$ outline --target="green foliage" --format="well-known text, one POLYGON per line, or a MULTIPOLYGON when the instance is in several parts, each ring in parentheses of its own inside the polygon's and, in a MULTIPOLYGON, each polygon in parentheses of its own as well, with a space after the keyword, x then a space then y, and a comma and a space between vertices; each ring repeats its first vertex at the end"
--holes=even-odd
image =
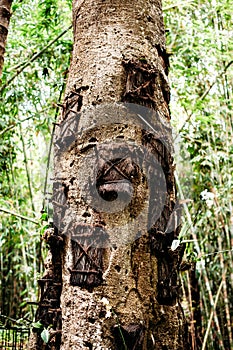
POLYGON ((48 329, 44 329, 41 333, 41 337, 45 344, 47 344, 48 343, 50 338, 50 334, 48 329))
MULTIPOLYGON (((198 349, 233 349, 232 337, 233 303, 231 296, 233 292, 232 277, 233 273, 232 252, 233 229, 232 194, 233 153, 232 88, 233 78, 231 54, 233 50, 232 24, 232 9, 230 0, 196 0, 178 1, 164 0, 163 4, 167 33, 167 46, 171 62, 170 77, 172 90, 171 109, 177 149, 177 181, 180 198, 192 198, 192 203, 185 207, 183 225, 179 239, 187 242, 186 260, 193 265, 192 272, 183 272, 183 304, 190 323, 191 338, 198 349)), ((15 318, 24 316, 32 320, 35 310, 26 302, 37 301, 37 279, 43 268, 43 248, 39 237, 49 225, 43 190, 46 175, 46 164, 53 125, 59 112, 56 105, 62 98, 72 45, 71 29, 61 36, 60 34, 71 25, 71 0, 24 0, 14 0, 12 7, 13 14, 11 19, 0 98, 0 158, 1 188, 0 207, 27 217, 37 219, 39 226, 16 215, 10 215, 1 211, 0 240, 0 271, 1 275, 0 294, 0 311, 4 314, 15 318)), ((38 322, 32 325, 38 329, 44 342, 49 341, 49 330, 38 322)))
POLYGON ((13 13, 10 24, 0 96, 0 133, 1 137, 0 146, 0 184, 1 188, 0 207, 27 217, 36 219, 42 215, 39 226, 20 217, 0 212, 1 216, 0 235, 0 271, 1 275, 0 294, 0 312, 14 318, 23 316, 33 320, 34 314, 34 307, 27 302, 36 302, 38 298, 38 287, 37 280, 43 269, 43 250, 40 239, 40 234, 47 225, 47 215, 45 211, 43 193, 46 170, 45 166, 48 155, 48 144, 50 140, 54 121, 59 111, 56 104, 61 98, 64 88, 64 83, 69 65, 72 44, 71 29, 60 36, 71 24, 71 1, 62 0, 58 1, 49 0, 45 1, 28 0, 24 1, 16 0, 12 6, 13 13), (54 44, 47 45, 54 40, 54 44))
POLYGON ((191 274, 186 273, 183 277, 185 282, 184 287, 184 302, 188 300, 189 306, 187 314, 191 321, 196 314, 199 304, 203 325, 196 323, 196 335, 191 325, 190 329, 194 337, 203 339, 203 345, 197 343, 197 348, 208 349, 229 349, 233 347, 232 336, 233 305, 231 296, 233 291, 231 276, 233 272, 232 253, 232 243, 233 233, 232 224, 233 214, 232 209, 233 187, 233 138, 232 107, 230 101, 232 101, 233 66, 232 55, 233 44, 232 33, 232 9, 228 0, 210 1, 182 1, 176 6, 174 2, 164 1, 166 27, 168 51, 171 55, 170 61, 171 65, 170 77, 172 88, 171 110, 178 152, 177 164, 177 175, 180 195, 193 200, 192 204, 185 208, 184 221, 180 237, 185 241, 189 241, 186 254, 196 265, 196 273, 200 279, 197 286, 190 279, 191 274), (189 301, 193 296, 190 292, 190 288, 200 291, 201 301, 195 307, 195 300, 192 306, 189 301), (208 327, 212 310, 213 312, 213 325, 208 327), (223 283, 218 297, 218 292, 222 279, 223 283), (217 297, 217 305, 213 305, 217 297))
POLYGON ((32 327, 36 329, 43 330, 44 328, 43 324, 39 321, 38 322, 34 322, 32 323, 32 327))
POLYGON ((31 326, 32 326, 34 332, 38 332, 40 335, 40 336, 45 344, 47 344, 49 341, 50 337, 50 333, 48 328, 45 328, 43 324, 39 321, 37 322, 33 322, 31 326))

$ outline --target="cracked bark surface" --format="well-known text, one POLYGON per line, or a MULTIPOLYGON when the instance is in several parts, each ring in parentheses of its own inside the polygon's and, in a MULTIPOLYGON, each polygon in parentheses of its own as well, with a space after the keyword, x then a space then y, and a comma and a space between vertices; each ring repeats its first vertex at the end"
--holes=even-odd
POLYGON ((54 224, 57 228, 55 234, 64 241, 61 249, 62 291, 59 301, 62 314, 62 331, 61 346, 48 344, 46 349, 77 350, 88 349, 99 350, 106 349, 169 350, 188 349, 185 319, 179 301, 179 284, 177 276, 184 248, 171 249, 172 242, 179 235, 179 227, 171 228, 168 223, 176 203, 170 122, 169 102, 170 94, 168 79, 168 60, 165 47, 165 33, 162 15, 161 2, 157 0, 120 1, 100 0, 73 0, 74 47, 60 124, 56 130, 54 169, 55 175, 53 203, 54 207, 54 224), (144 106, 140 109, 132 110, 132 104, 144 106), (161 213, 156 209, 162 206, 161 213), (152 124, 156 126, 156 130, 151 128, 152 124))

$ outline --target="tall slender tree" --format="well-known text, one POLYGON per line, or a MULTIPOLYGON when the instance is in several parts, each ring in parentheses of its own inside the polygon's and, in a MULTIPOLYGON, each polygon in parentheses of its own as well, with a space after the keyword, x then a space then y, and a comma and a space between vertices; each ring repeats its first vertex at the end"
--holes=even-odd
MULTIPOLYGON (((45 277, 41 280, 42 292, 38 316, 45 327, 52 323, 51 336, 47 349, 143 349, 188 349, 186 326, 178 295, 179 285, 177 276, 184 248, 178 242, 180 205, 176 203, 169 106, 168 59, 165 47, 165 33, 160 0, 115 1, 105 0, 73 0, 73 22, 74 42, 73 53, 62 111, 62 117, 56 128, 54 147, 54 191, 53 195, 54 227, 46 232, 45 238, 51 247, 51 260, 45 277)), ((33 348, 42 349, 41 341, 39 336, 33 348)))
POLYGON ((1 78, 4 59, 4 55, 6 46, 6 42, 7 38, 8 30, 11 14, 11 9, 12 1, 14 0, 0 0, 0 76, 1 78))

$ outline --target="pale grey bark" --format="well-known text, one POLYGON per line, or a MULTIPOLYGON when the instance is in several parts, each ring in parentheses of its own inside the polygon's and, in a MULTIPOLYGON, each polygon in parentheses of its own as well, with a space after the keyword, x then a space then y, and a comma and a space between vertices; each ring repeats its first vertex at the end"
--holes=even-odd
MULTIPOLYGON (((61 299, 62 321, 62 350, 106 349, 140 349, 144 350, 157 349, 187 349, 184 320, 181 308, 173 289, 178 287, 172 284, 163 289, 168 280, 161 280, 179 268, 179 253, 176 258, 169 246, 175 235, 171 236, 164 233, 168 220, 176 201, 172 160, 169 149, 165 151, 167 159, 163 159, 163 148, 160 156, 156 152, 160 149, 155 141, 144 141, 143 136, 150 134, 143 131, 138 121, 130 119, 124 106, 118 103, 122 101, 142 104, 156 111, 155 117, 159 117, 159 123, 167 128, 170 118, 168 105, 169 91, 165 45, 165 32, 163 22, 161 4, 160 0, 105 0, 74 0, 73 8, 74 46, 61 123, 57 128, 55 147, 55 180, 60 182, 54 193, 55 224, 64 242, 62 257, 62 288, 61 299), (134 169, 134 163, 129 156, 127 168, 137 170, 137 176, 133 176, 129 184, 122 181, 116 185, 122 192, 130 194, 130 184, 133 189, 133 200, 122 211, 118 211, 122 203, 107 202, 108 207, 99 208, 88 196, 88 182, 91 178, 91 173, 106 165, 104 161, 114 159, 114 149, 124 149, 121 143, 126 143, 130 152, 132 142, 143 150, 144 145, 162 163, 169 167, 166 171, 165 177, 168 188, 165 194, 165 210, 162 216, 153 227, 153 236, 148 229, 148 212, 151 206, 150 193, 151 189, 150 178, 144 179, 144 175, 148 172, 146 160, 141 162, 140 167, 134 169), (96 273, 83 275, 77 271, 97 268, 92 259, 97 259, 101 266, 102 274, 100 280, 96 273), (106 234, 105 246, 97 242, 97 235, 106 234), (77 117, 74 112, 79 112, 79 122, 78 126, 71 122, 77 117), (102 160, 96 160, 96 151, 101 155, 102 160), (91 258, 86 258, 81 244, 91 258), (75 269, 73 259, 77 260, 81 257, 75 269), (76 142, 65 141, 75 136, 76 142), (162 288, 162 292, 158 293, 158 285, 162 288), (71 238, 76 239, 79 243, 73 243, 71 238), (80 238, 80 232, 84 232, 84 236, 80 238), (169 241, 165 247, 165 238, 169 241), (161 259, 158 253, 161 247, 161 259), (120 124, 116 124, 118 116, 120 124), (88 243, 92 247, 88 251, 88 243)), ((99 191, 108 192, 114 181, 99 185, 99 191)))

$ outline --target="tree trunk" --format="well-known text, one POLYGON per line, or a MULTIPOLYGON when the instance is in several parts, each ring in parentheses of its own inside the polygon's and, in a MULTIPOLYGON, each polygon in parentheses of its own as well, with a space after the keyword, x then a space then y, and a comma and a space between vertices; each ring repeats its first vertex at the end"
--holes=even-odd
POLYGON ((2 74, 2 72, 4 61, 4 56, 7 38, 8 33, 8 29, 11 15, 10 8, 11 10, 11 5, 13 0, 0 0, 0 78, 2 74))
MULTIPOLYGON (((168 59, 165 48, 165 33, 160 0, 110 0, 86 0, 80 1, 74 0, 73 7, 74 47, 61 120, 56 129, 56 138, 54 146, 54 232, 45 235, 51 247, 53 257, 50 278, 44 279, 47 284, 47 293, 41 301, 41 307, 38 316, 46 326, 51 322, 55 332, 60 326, 58 319, 62 309, 62 334, 60 350, 100 349, 139 349, 143 350, 158 349, 188 349, 185 320, 179 301, 177 276, 184 248, 174 246, 179 232, 179 206, 176 201, 169 108, 168 59), (62 293, 60 289, 60 276, 62 270, 62 293)), ((47 348, 59 349, 59 340, 55 334, 47 348)))

